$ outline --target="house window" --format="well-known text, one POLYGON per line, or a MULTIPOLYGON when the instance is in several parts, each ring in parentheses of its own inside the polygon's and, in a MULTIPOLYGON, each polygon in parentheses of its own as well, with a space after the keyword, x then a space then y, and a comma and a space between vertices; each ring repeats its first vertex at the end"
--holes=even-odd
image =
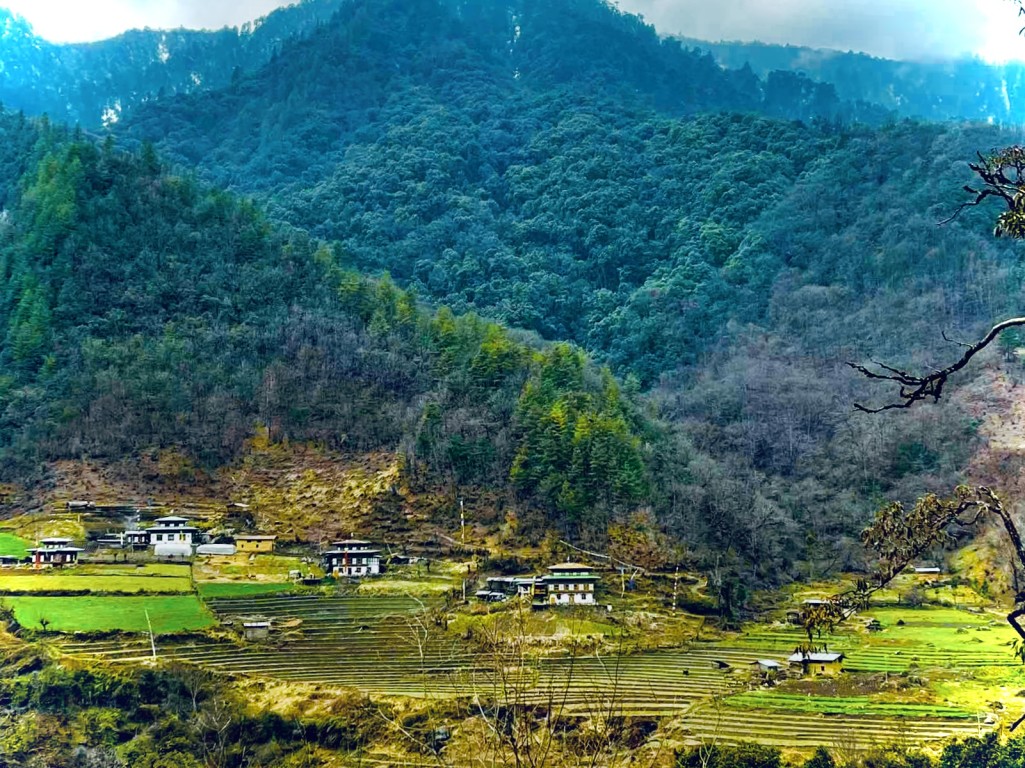
POLYGON ((825 672, 825 666, 821 666, 820 668, 823 673, 825 672))

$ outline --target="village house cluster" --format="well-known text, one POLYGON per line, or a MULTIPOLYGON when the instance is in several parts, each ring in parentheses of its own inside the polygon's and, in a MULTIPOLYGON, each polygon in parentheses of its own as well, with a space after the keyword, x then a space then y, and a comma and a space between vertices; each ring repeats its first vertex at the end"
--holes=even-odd
POLYGON ((486 588, 475 593, 478 599, 488 602, 499 602, 516 595, 530 598, 534 607, 578 605, 595 605, 595 590, 599 577, 593 568, 582 563, 566 562, 548 567, 546 574, 527 577, 491 577, 486 580, 486 588))

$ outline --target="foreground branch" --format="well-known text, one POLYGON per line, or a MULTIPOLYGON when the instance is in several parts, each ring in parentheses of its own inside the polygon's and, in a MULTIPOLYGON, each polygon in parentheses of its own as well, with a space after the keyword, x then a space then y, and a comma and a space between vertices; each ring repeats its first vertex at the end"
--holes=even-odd
MULTIPOLYGON (((890 585, 893 580, 927 552, 953 541, 951 531, 972 529, 989 518, 998 518, 1014 550, 1017 562, 1012 568, 1025 567, 1025 544, 1015 521, 996 493, 987 487, 958 486, 951 498, 943 499, 931 494, 920 498, 910 510, 898 502, 892 502, 879 510, 874 521, 862 534, 862 542, 877 554, 876 570, 871 577, 859 580, 854 588, 833 596, 822 603, 806 607, 802 613, 802 623, 807 634, 810 648, 815 633, 833 629, 867 606, 874 594, 890 585)), ((1006 617, 1019 638, 1014 647, 1015 654, 1025 663, 1025 628, 1021 621, 1025 614, 1025 593, 1015 596, 1015 607, 1006 617)), ((1009 727, 1012 732, 1025 722, 1024 714, 1009 727)))
POLYGON ((938 402, 949 377, 967 366, 975 356, 997 339, 1002 332, 1011 328, 1025 325, 1025 317, 1015 317, 997 324, 979 341, 973 344, 955 342, 966 349, 961 358, 949 366, 921 376, 873 361, 878 370, 873 370, 863 365, 850 362, 846 364, 869 379, 895 382, 899 387, 897 399, 883 406, 871 407, 858 403, 853 404, 856 409, 865 413, 879 413, 890 410, 911 408, 917 402, 930 399, 934 402, 938 402))

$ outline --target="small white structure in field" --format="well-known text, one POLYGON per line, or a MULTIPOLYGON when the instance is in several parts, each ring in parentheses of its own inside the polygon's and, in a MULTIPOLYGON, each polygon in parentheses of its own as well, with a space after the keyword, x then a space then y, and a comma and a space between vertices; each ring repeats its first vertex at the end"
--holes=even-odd
POLYGON ((196 547, 196 555, 210 555, 231 556, 236 554, 236 546, 232 544, 201 544, 196 547))
POLYGON ((324 553, 325 570, 335 576, 358 577, 380 575, 381 550, 374 548, 371 542, 355 539, 350 539, 332 543, 334 548, 324 553))
POLYGON ((72 546, 72 539, 68 538, 51 537, 40 540, 38 548, 27 550, 31 556, 32 568, 37 569, 52 567, 60 567, 77 564, 79 555, 84 549, 72 546))
POLYGON ((190 558, 193 554, 193 549, 192 545, 184 542, 165 542, 153 544, 153 554, 158 558, 183 559, 190 558))
POLYGON ((271 621, 252 621, 243 623, 244 636, 247 641, 254 641, 268 638, 271 630, 271 621))
POLYGON ((542 577, 546 589, 548 605, 593 605, 595 601, 595 585, 599 578, 592 567, 580 563, 567 562, 548 567, 549 573, 542 577))

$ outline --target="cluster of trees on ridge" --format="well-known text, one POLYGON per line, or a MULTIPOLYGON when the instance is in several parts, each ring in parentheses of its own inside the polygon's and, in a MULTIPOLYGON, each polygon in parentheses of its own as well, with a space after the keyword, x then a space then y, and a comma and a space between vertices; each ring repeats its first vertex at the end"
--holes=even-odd
POLYGON ((0 234, 0 354, 5 374, 0 382, 1 450, 7 475, 30 474, 37 462, 82 455, 112 459, 163 446, 176 445, 210 467, 232 460, 257 422, 270 425, 275 439, 312 440, 336 450, 396 450, 402 453, 409 476, 466 483, 510 483, 522 498, 550 512, 554 522, 571 530, 587 520, 600 532, 615 514, 628 512, 649 497, 651 451, 641 440, 656 427, 608 373, 566 344, 547 345, 471 315, 428 310, 390 281, 365 278, 340 264, 338 252, 294 230, 272 225, 249 203, 185 177, 164 174, 151 147, 136 155, 117 150, 109 139, 101 146, 48 124, 35 125, 18 115, 0 115, 4 143, 3 224, 0 234))

